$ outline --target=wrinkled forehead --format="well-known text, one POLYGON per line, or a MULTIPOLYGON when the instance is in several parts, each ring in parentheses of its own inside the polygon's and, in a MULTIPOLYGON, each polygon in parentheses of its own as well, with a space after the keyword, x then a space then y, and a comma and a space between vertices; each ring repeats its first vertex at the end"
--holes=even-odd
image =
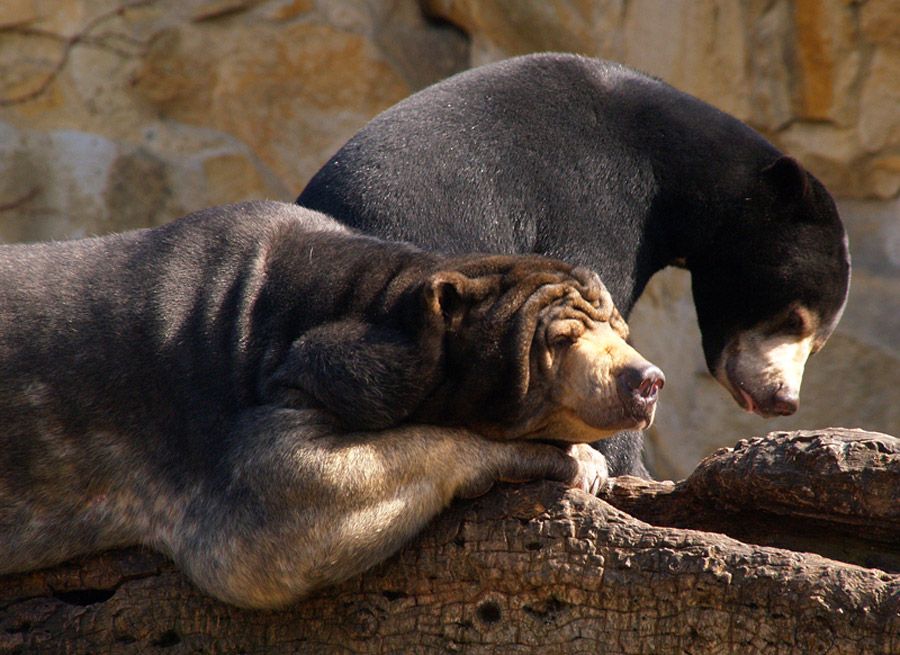
POLYGON ((589 331, 603 327, 610 327, 623 339, 628 339, 628 326, 617 310, 609 293, 594 275, 597 285, 592 287, 589 293, 584 293, 584 288, 572 288, 564 295, 541 309, 538 319, 538 332, 550 331, 560 332, 562 323, 574 322, 581 326, 570 326, 570 329, 577 329, 581 331, 589 331))
POLYGON ((592 305, 598 313, 597 320, 608 321, 618 313, 610 293, 596 272, 582 267, 573 268, 572 276, 580 282, 578 293, 584 300, 592 305))

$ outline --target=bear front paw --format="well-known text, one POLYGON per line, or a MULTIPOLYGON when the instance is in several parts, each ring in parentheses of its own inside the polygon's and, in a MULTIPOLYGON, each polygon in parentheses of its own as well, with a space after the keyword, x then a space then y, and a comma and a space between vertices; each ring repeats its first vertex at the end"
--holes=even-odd
POLYGON ((566 453, 575 460, 578 466, 578 470, 575 476, 569 483, 572 487, 579 488, 593 495, 597 494, 605 485, 609 477, 607 462, 605 456, 590 445, 585 443, 578 443, 570 445, 566 453))

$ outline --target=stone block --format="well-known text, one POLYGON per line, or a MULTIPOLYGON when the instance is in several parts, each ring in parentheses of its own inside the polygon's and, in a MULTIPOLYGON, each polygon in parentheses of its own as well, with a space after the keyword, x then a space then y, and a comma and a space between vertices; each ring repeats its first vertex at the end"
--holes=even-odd
POLYGON ((860 114, 858 128, 862 145, 869 152, 877 152, 900 147, 900 41, 891 47, 886 47, 876 50, 871 63, 869 75, 863 86, 860 101, 860 114))
POLYGON ((5 0, 0 6, 0 29, 25 24, 38 18, 39 14, 33 0, 5 0))
POLYGON ((287 184, 298 189, 314 174, 322 162, 373 115, 408 94, 411 89, 384 60, 372 43, 358 35, 338 31, 328 26, 300 23, 285 25, 222 26, 214 29, 196 25, 182 25, 157 40, 134 78, 134 92, 168 118, 198 126, 212 127, 237 137, 257 154, 287 184))
POLYGON ((860 3, 860 23, 862 36, 868 42, 880 45, 897 46, 900 42, 900 8, 895 0, 867 0, 860 3))

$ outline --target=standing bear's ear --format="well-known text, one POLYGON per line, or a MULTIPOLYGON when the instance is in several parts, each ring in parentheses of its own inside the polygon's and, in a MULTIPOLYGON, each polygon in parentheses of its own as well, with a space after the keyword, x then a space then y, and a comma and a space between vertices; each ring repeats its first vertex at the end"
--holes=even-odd
POLYGON ((808 195, 810 188, 808 174, 799 162, 790 156, 781 156, 761 171, 764 178, 772 184, 779 200, 790 202, 802 200, 808 195))

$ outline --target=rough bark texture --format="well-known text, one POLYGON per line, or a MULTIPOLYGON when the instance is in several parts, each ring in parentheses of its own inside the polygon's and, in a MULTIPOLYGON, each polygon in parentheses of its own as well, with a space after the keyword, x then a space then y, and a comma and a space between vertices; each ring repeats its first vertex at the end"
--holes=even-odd
POLYGON ((782 434, 740 443, 705 460, 691 477, 678 484, 619 478, 603 494, 610 503, 549 482, 502 487, 475 502, 457 503, 396 556, 367 574, 278 612, 242 611, 204 597, 162 556, 138 548, 110 552, 43 571, 0 578, 0 653, 437 653, 600 653, 883 654, 900 653, 900 570, 897 544, 900 524, 900 440, 879 434, 834 430, 782 434), (870 568, 760 544, 775 544, 863 563, 870 568), (739 535, 748 544, 717 532, 739 535))
POLYGON ((834 559, 896 573, 900 571, 900 439, 865 431, 831 428, 827 430, 771 433, 768 437, 740 441, 734 448, 722 449, 700 463, 692 475, 683 482, 654 482, 627 477, 616 478, 600 496, 633 516, 654 525, 720 532, 749 543, 815 552, 834 559))

